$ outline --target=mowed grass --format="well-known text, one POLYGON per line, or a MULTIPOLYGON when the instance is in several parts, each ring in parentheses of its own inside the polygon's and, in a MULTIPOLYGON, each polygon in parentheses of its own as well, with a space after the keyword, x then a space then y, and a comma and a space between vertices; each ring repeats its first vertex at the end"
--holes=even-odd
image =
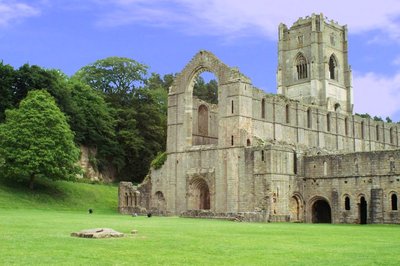
POLYGON ((227 221, 194 219, 171 217, 133 217, 116 213, 115 206, 105 204, 103 210, 100 203, 91 215, 86 212, 86 203, 97 204, 98 194, 106 193, 114 194, 116 203, 116 187, 112 187, 83 184, 69 184, 61 183, 61 186, 68 186, 70 191, 79 190, 82 185, 86 190, 86 194, 97 199, 93 203, 92 199, 85 199, 85 193, 80 194, 81 200, 74 200, 75 204, 68 209, 69 194, 65 193, 62 201, 58 202, 52 193, 41 193, 32 198, 34 208, 24 200, 18 203, 15 209, 10 207, 11 201, 5 208, 3 195, 4 187, 0 191, 0 255, 0 264, 7 265, 13 264, 36 265, 400 265, 400 227, 396 225, 343 225, 272 223, 268 224, 231 222, 227 221), (106 239, 86 239, 71 237, 71 232, 98 227, 112 228, 126 234, 124 238, 106 239), (49 205, 34 200, 43 197, 52 197, 49 205), (138 234, 134 235, 129 234, 134 229, 138 230, 138 234))

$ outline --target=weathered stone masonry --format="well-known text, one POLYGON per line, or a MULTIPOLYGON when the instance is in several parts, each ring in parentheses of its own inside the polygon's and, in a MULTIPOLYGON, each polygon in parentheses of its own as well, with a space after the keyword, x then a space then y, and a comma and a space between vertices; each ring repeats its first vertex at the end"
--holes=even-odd
MULTIPOLYGON (((169 92, 168 101, 168 119, 167 160, 161 169, 152 171, 148 180, 140 188, 139 200, 136 206, 161 214, 236 219, 254 221, 285 221, 351 223, 399 223, 398 206, 400 156, 398 128, 396 124, 379 122, 353 115, 353 105, 350 67, 348 63, 347 28, 325 19, 322 14, 300 19, 290 28, 283 24, 279 25, 278 95, 267 94, 251 85, 251 80, 234 68, 230 68, 208 51, 200 51, 176 78, 169 92), (212 72, 218 80, 218 104, 214 105, 193 97, 193 87, 195 78, 204 71, 212 72)), ((120 211, 126 213, 132 213, 122 195, 137 190, 123 182, 120 187, 120 211)))

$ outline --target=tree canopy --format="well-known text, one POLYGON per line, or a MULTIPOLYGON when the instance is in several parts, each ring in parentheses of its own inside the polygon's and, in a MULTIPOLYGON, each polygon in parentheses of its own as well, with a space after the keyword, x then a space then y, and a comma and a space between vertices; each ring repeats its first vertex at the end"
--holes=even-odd
POLYGON ((113 111, 113 119, 115 123, 115 145, 110 153, 113 163, 117 170, 119 179, 140 182, 147 173, 152 159, 160 152, 165 151, 166 133, 167 97, 168 88, 173 80, 173 75, 167 75, 162 78, 157 74, 152 74, 149 78, 147 75, 147 66, 139 63, 131 59, 120 57, 111 57, 102 59, 80 69, 73 77, 88 85, 94 90, 100 92, 113 111))
POLYGON ((61 179, 67 179, 78 173, 78 169, 76 163, 79 158, 79 149, 75 146, 73 134, 68 124, 65 116, 57 106, 53 97, 47 92, 43 90, 29 91, 26 98, 20 102, 19 108, 6 111, 6 122, 0 125, 0 169, 4 178, 13 178, 17 180, 29 180, 29 186, 33 190, 34 181, 38 178, 61 179))

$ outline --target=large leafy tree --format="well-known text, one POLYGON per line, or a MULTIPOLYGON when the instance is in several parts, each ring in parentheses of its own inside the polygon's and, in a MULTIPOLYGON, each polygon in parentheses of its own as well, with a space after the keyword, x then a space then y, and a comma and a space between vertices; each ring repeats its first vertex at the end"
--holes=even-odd
POLYGON ((165 144, 167 93, 166 85, 171 83, 173 79, 166 75, 163 80, 159 75, 153 74, 148 79, 147 74, 147 66, 139 63, 132 59, 119 57, 109 57, 95 62, 79 70, 75 75, 76 78, 86 83, 96 91, 101 92, 104 96, 107 103, 109 103, 114 111, 114 119, 116 122, 115 132, 118 145, 113 146, 121 153, 116 154, 120 160, 117 167, 120 180, 129 180, 140 182, 147 173, 151 161, 157 153, 165 149, 165 144))
POLYGON ((5 123, 0 125, 0 169, 4 178, 13 178, 17 180, 29 180, 29 187, 33 189, 36 178, 61 179, 68 179, 78 173, 78 169, 76 163, 79 157, 79 150, 74 143, 74 137, 65 117, 56 104, 54 98, 47 92, 43 90, 29 91, 27 97, 21 101, 18 109, 10 110, 6 110, 6 119, 5 123))

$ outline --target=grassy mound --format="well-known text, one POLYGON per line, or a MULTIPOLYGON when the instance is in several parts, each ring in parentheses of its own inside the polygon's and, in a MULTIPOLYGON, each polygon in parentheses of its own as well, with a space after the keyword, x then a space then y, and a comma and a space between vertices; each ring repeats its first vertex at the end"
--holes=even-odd
POLYGON ((26 184, 20 183, 0 182, 0 209, 44 209, 80 211, 87 211, 90 207, 96 211, 107 212, 116 212, 118 201, 118 189, 116 185, 107 185, 80 183, 61 181, 43 181, 34 185, 36 186, 35 191, 30 191, 26 184))

